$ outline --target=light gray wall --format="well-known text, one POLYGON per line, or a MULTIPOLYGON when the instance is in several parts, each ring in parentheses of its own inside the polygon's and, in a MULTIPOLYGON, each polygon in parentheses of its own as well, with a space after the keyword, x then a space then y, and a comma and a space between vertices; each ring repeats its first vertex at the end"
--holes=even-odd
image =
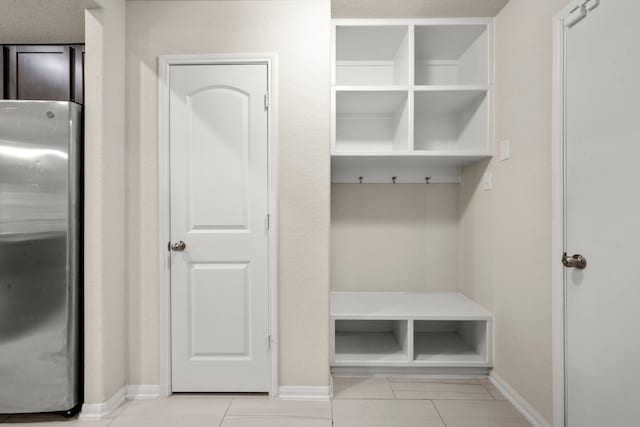
POLYGON ((252 1, 127 1, 127 51, 128 181, 129 321, 129 381, 133 384, 159 384, 158 350, 158 247, 167 243, 157 241, 157 111, 157 55, 244 52, 274 52, 278 54, 279 79, 278 106, 279 121, 280 271, 280 364, 282 385, 327 386, 329 379, 329 319, 329 170, 330 49, 329 30, 329 0, 287 1, 278 0, 252 1))
POLYGON ((551 182, 552 62, 552 18, 569 0, 512 0, 496 18, 496 141, 509 139, 511 143, 511 160, 502 162, 497 159, 469 167, 464 171, 461 198, 463 257, 469 260, 464 265, 461 287, 464 293, 480 302, 496 315, 496 371, 548 420, 552 420, 551 247, 551 182), (483 191, 479 182, 485 169, 492 170, 494 177, 493 191, 483 191))
POLYGON ((385 291, 458 292, 458 220, 459 184, 332 184, 331 197, 331 289, 337 291, 385 291))
POLYGON ((84 144, 85 164, 84 284, 85 344, 85 403, 100 403, 109 399, 126 384, 127 328, 125 202, 125 122, 124 109, 125 87, 124 81, 125 47, 125 0, 101 0, 104 8, 87 11, 86 17, 87 37, 85 61, 85 140, 84 144))

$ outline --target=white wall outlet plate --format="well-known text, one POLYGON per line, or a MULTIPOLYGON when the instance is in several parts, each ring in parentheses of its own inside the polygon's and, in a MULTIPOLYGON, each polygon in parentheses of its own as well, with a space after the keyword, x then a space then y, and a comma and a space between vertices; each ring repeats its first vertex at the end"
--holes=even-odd
POLYGON ((503 161, 510 159, 510 142, 509 140, 505 140, 500 142, 500 160, 503 161))
POLYGON ((488 171, 483 174, 482 184, 483 188, 483 190, 488 191, 492 189, 493 187, 493 176, 492 172, 488 171))

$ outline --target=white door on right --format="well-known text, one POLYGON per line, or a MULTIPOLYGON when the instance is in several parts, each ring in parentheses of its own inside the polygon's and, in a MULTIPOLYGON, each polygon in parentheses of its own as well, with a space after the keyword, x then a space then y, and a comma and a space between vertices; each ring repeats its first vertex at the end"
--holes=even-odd
POLYGON ((586 6, 595 6, 584 19, 566 31, 566 47, 565 250, 570 258, 565 270, 566 306, 566 404, 568 427, 640 427, 640 0, 625 0, 591 0, 586 6), (579 264, 578 253, 586 259, 586 267, 581 269, 579 264))

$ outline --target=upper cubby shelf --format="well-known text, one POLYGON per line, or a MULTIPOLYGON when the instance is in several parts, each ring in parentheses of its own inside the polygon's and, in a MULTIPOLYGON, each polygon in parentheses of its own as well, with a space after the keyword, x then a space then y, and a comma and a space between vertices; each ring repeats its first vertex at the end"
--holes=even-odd
POLYGON ((488 126, 488 108, 487 89, 470 88, 464 90, 456 89, 421 90, 415 92, 414 151, 440 151, 487 152, 488 126))
POLYGON ((408 91, 388 91, 340 91, 335 94, 336 127, 335 138, 335 145, 337 150, 349 152, 378 152, 401 151, 407 152, 409 148, 408 139, 408 91))
POLYGON ((408 26, 400 26, 390 25, 388 26, 336 26, 335 77, 335 85, 409 85, 409 43, 408 26))
POLYGON ((488 30, 486 25, 415 25, 415 85, 487 85, 489 81, 489 57, 488 30))
POLYGON ((466 165, 491 156, 491 143, 493 136, 493 93, 492 20, 488 18, 450 18, 452 19, 332 20, 332 132, 332 182, 385 182, 392 178, 399 182, 422 182, 431 176, 433 182, 459 182, 460 170, 466 165))

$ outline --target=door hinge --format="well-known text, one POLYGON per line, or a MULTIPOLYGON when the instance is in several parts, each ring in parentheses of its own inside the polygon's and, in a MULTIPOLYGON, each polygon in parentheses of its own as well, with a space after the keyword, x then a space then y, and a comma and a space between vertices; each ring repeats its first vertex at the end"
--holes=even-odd
POLYGON ((271 335, 269 333, 267 336, 267 351, 271 351, 272 339, 271 335))
POLYGON ((270 214, 267 214, 265 217, 265 230, 268 231, 270 230, 270 214))
POLYGON ((270 93, 267 91, 264 96, 264 103, 265 109, 269 109, 270 105, 270 93))
POLYGON ((565 23, 566 27, 571 28, 581 21, 587 17, 588 12, 590 12, 600 5, 600 0, 584 0, 580 4, 570 11, 569 15, 565 19, 565 23))
POLYGON ((588 11, 591 11, 600 5, 600 0, 586 0, 584 4, 586 7, 588 11))

